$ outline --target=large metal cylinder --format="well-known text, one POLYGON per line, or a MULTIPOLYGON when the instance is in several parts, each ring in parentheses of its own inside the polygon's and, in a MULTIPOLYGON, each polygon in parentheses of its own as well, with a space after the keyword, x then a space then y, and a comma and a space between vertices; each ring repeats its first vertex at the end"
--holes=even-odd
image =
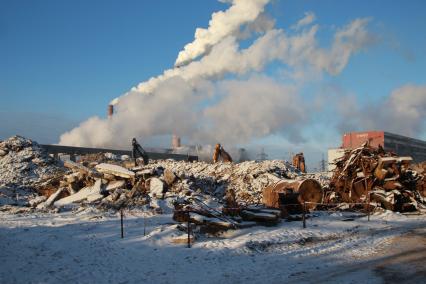
POLYGON ((263 202, 266 206, 283 210, 283 213, 294 212, 300 211, 304 202, 313 202, 305 204, 307 209, 313 209, 318 205, 314 203, 321 203, 323 199, 323 190, 320 183, 313 179, 307 179, 303 180, 281 180, 267 187, 263 191, 263 202))

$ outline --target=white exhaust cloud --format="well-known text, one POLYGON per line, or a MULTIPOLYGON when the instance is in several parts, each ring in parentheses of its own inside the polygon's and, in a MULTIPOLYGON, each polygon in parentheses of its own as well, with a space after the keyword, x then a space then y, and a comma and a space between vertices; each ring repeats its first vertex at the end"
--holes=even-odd
POLYGON ((316 19, 316 17, 314 13, 310 11, 309 12, 305 12, 305 16, 301 19, 294 25, 290 28, 297 30, 305 26, 309 25, 315 21, 316 19))
POLYGON ((366 129, 379 129, 395 133, 414 137, 418 137, 426 131, 426 85, 421 85, 408 84, 395 89, 386 97, 382 100, 380 105, 368 102, 364 105, 359 104, 356 99, 352 96, 341 95, 337 109, 341 117, 339 128, 343 131, 352 131, 357 130, 366 129))
POLYGON ((205 54, 211 47, 215 45, 228 36, 237 34, 242 26, 256 20, 263 11, 265 6, 270 0, 232 0, 232 6, 227 10, 213 13, 207 29, 201 28, 196 29, 193 42, 187 44, 182 51, 180 51, 175 63, 175 66, 185 65, 200 56, 205 54))
POLYGON ((300 84, 287 82, 304 76, 303 70, 308 69, 319 74, 326 72, 333 75, 339 74, 347 64, 351 56, 369 45, 373 38, 367 29, 368 19, 356 19, 338 30, 328 48, 321 48, 316 39, 319 26, 307 21, 304 29, 289 33, 274 27, 274 21, 266 16, 264 9, 268 1, 244 1, 234 0, 230 8, 224 12, 213 13, 210 23, 208 45, 198 37, 193 42, 205 47, 201 53, 187 53, 192 55, 179 60, 185 61, 189 60, 187 65, 166 70, 160 75, 141 83, 119 98, 115 99, 115 111, 112 119, 91 118, 61 136, 59 143, 63 145, 97 147, 121 147, 127 145, 132 137, 146 138, 176 133, 193 143, 212 144, 219 142, 233 146, 242 143, 248 143, 253 139, 278 134, 292 141, 301 141, 300 130, 308 120, 309 104, 300 97, 300 84), (276 64, 289 70, 284 78, 270 78, 261 73, 272 63, 276 64), (252 44, 241 50, 239 40, 248 37, 253 38, 252 44), (233 28, 225 32, 218 28, 225 23, 233 28), (235 16, 235 9, 244 16, 235 16))

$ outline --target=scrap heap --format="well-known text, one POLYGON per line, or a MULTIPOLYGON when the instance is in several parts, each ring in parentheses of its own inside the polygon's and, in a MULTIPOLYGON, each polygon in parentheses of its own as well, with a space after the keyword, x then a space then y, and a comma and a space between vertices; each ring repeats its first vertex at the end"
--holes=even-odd
POLYGON ((10 138, 0 142, 0 205, 10 204, 23 205, 27 204, 33 200, 39 198, 34 188, 39 184, 58 176, 63 176, 66 170, 59 162, 47 155, 37 143, 23 137, 18 136, 14 136, 10 138))
MULTIPOLYGON (((261 209, 248 209, 248 205, 261 204, 263 188, 283 178, 299 178, 299 172, 286 162, 282 161, 245 162, 240 164, 193 162, 166 160, 151 160, 147 165, 135 166, 134 160, 127 156, 116 156, 110 153, 79 156, 79 162, 59 161, 49 157, 37 143, 22 137, 16 136, 0 143, 0 204, 1 210, 19 210, 19 212, 37 210, 55 211, 84 208, 91 206, 103 210, 118 210, 124 207, 143 207, 151 211, 172 213, 176 204, 189 201, 190 205, 200 204, 197 199, 221 211, 223 206, 244 208, 248 219, 259 218, 248 211, 261 209)), ((277 214, 271 216, 263 212, 265 218, 276 219, 277 214)))
POLYGON ((411 157, 399 157, 393 153, 384 151, 383 147, 374 148, 365 143, 361 147, 351 150, 346 151, 343 157, 335 162, 336 168, 331 179, 329 188, 326 193, 325 197, 325 201, 334 203, 336 202, 361 203, 370 201, 386 209, 400 212, 415 211, 420 207, 424 207, 426 190, 426 177, 410 168, 411 157))

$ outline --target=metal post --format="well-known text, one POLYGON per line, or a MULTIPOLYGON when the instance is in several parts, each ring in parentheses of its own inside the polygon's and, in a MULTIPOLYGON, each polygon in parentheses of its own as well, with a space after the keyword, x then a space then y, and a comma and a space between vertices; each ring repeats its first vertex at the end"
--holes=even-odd
POLYGON ((144 237, 146 234, 146 224, 145 211, 143 214, 144 228, 144 232, 143 230, 144 237))
MULTIPOLYGON (((367 194, 367 211, 368 221, 370 221, 370 190, 369 190, 367 178, 365 178, 364 181, 365 187, 367 194)), ((366 172, 364 168, 364 167, 363 165, 363 171, 365 175, 366 172)))
POLYGON ((187 226, 188 226, 187 230, 188 236, 188 241, 187 239, 188 245, 187 243, 189 249, 191 247, 190 240, 190 214, 188 210, 187 214, 188 220, 187 226))
POLYGON ((303 213, 302 217, 303 223, 303 228, 306 228, 306 203, 304 200, 303 207, 303 213))
POLYGON ((120 210, 121 220, 121 238, 124 238, 124 234, 123 219, 123 209, 120 210))
POLYGON ((370 194, 368 191, 367 195, 368 193, 368 206, 367 211, 368 217, 368 221, 370 221, 370 194))

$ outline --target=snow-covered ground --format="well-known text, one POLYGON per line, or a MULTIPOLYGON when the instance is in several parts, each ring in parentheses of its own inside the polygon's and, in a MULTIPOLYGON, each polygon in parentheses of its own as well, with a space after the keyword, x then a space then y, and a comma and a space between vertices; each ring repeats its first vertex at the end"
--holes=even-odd
POLYGON ((169 214, 145 216, 141 211, 125 212, 125 239, 120 238, 120 215, 88 209, 78 213, 68 212, 53 214, 34 213, 26 215, 16 215, 0 212, 0 283, 280 283, 383 283, 383 278, 369 265, 362 265, 382 256, 383 252, 391 247, 396 238, 413 230, 425 228, 426 222, 424 216, 407 216, 391 212, 373 215, 370 222, 364 217, 350 213, 334 213, 316 212, 307 222, 307 228, 303 230, 301 222, 283 222, 273 227, 255 227, 226 232, 219 236, 200 235, 190 249, 184 244, 171 243, 173 236, 182 234, 169 214), (146 224, 146 236, 144 236, 144 224, 146 224))

